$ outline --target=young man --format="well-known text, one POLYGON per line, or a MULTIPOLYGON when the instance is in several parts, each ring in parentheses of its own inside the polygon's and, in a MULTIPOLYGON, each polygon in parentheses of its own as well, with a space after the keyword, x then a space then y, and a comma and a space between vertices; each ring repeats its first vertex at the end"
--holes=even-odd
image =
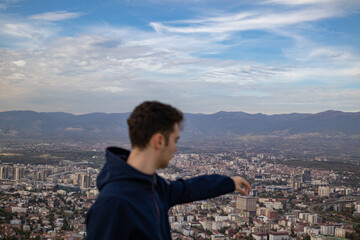
POLYGON ((251 189, 249 183, 244 179, 238 176, 232 178, 219 175, 205 175, 186 180, 167 181, 156 174, 156 169, 168 166, 173 153, 177 152, 177 143, 183 117, 183 113, 169 105, 154 101, 152 102, 145 102, 136 107, 128 120, 129 132, 132 148, 131 152, 120 148, 112 147, 108 148, 106 154, 106 162, 97 179, 97 184, 100 194, 95 203, 88 212, 86 219, 88 240, 113 239, 139 239, 144 240, 171 239, 170 227, 168 220, 168 210, 175 205, 214 197, 237 190, 245 196, 251 189))

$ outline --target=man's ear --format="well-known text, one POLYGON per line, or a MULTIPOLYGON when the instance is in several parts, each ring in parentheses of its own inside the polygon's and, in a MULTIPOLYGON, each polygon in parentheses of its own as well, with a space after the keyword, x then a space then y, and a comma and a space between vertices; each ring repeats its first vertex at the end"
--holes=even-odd
POLYGON ((156 133, 152 136, 151 141, 152 144, 155 149, 161 149, 165 144, 165 139, 163 134, 160 133, 156 133))

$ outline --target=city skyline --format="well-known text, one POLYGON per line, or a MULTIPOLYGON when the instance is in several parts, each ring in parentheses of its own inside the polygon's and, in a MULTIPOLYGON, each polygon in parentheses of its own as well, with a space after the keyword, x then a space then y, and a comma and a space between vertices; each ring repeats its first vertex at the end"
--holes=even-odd
MULTIPOLYGON (((321 239, 328 238, 341 240, 350 239, 358 239, 360 230, 358 222, 360 214, 360 190, 356 173, 337 169, 309 169, 303 166, 292 166, 287 164, 283 155, 272 152, 245 151, 243 153, 236 151, 229 151, 218 153, 177 153, 170 163, 169 167, 158 171, 159 175, 171 181, 180 177, 185 179, 190 176, 217 173, 229 176, 247 176, 252 185, 250 196, 243 196, 235 192, 216 198, 173 206, 169 214, 172 239, 214 239, 239 238, 249 236, 259 240, 265 238, 276 239, 321 239)), ((0 235, 4 238, 10 235, 17 239, 43 239, 63 239, 70 235, 75 239, 82 239, 86 231, 85 222, 85 214, 100 192, 96 188, 96 177, 100 171, 98 163, 104 161, 96 157, 88 161, 69 158, 73 160, 59 160, 38 164, 34 162, 29 163, 1 162, 0 167, 1 196, 0 200, 6 207, 1 210, 0 235)), ((15 148, 8 148, 8 151, 20 150, 21 146, 16 144, 15 148)), ((99 154, 103 151, 93 149, 91 154, 99 154)), ((75 152, 67 152, 74 156, 80 156, 75 152)), ((30 148, 40 150, 39 145, 30 148)), ((315 161, 327 161, 324 157, 315 161)), ((55 156, 59 153, 53 152, 49 154, 55 156)), ((56 145, 58 150, 62 146, 56 145)))
POLYGON ((32 110, 42 112, 70 112, 76 114, 95 112, 129 112, 143 100, 158 100, 169 103, 188 113, 214 113, 220 111, 238 111, 269 114, 286 113, 314 113, 330 110, 338 110, 346 112, 358 112, 360 103, 360 58, 358 41, 360 32, 357 26, 360 21, 360 2, 353 0, 340 1, 330 0, 299 0, 290 2, 282 0, 261 0, 248 3, 229 0, 219 3, 215 1, 164 1, 160 0, 140 1, 63 1, 59 2, 37 1, 9 1, 0 3, 0 111, 21 110, 32 110))

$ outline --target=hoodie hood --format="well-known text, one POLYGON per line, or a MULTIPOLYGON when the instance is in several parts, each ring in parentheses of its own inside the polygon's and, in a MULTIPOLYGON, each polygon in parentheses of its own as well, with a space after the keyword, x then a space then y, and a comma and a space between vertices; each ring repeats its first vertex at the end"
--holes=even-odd
POLYGON ((152 185, 153 175, 144 174, 131 166, 126 162, 129 156, 130 152, 128 150, 116 147, 110 147, 106 149, 106 162, 104 166, 99 174, 97 178, 97 188, 101 191, 104 186, 109 183, 114 181, 125 180, 135 180, 141 182, 152 185))

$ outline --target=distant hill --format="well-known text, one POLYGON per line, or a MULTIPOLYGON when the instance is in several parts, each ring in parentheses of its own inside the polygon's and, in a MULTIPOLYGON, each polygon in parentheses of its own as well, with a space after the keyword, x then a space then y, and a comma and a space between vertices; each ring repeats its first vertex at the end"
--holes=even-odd
POLYGON ((55 138, 59 139, 63 138, 82 139, 98 137, 117 136, 121 139, 123 135, 127 135, 127 129, 126 120, 130 113, 119 113, 113 114, 97 113, 93 113, 81 115, 75 115, 67 113, 58 112, 50 113, 27 111, 9 111, 7 112, 0 112, 0 137, 23 138, 55 138))
MULTIPOLYGON (((182 137, 198 139, 205 137, 233 137, 247 135, 288 135, 314 133, 318 133, 328 135, 360 135, 360 112, 325 111, 315 114, 298 114, 300 113, 270 115, 260 114, 250 114, 243 112, 220 112, 213 114, 185 114, 185 126, 182 137)), ((67 139, 112 138, 127 139, 128 134, 126 120, 130 113, 114 113, 110 114, 102 113, 93 113, 81 115, 75 115, 67 113, 57 112, 51 113, 27 111, 9 111, 7 112, 0 112, 0 137, 6 138, 48 139, 46 138, 67 139)))
POLYGON ((211 135, 215 136, 232 135, 258 135, 281 134, 288 135, 310 133, 317 133, 331 135, 336 135, 340 134, 349 135, 355 135, 360 133, 360 112, 353 113, 329 110, 315 114, 301 114, 297 113, 269 115, 260 114, 250 114, 242 112, 220 112, 208 115, 202 114, 187 114, 187 130, 202 135, 211 135))

